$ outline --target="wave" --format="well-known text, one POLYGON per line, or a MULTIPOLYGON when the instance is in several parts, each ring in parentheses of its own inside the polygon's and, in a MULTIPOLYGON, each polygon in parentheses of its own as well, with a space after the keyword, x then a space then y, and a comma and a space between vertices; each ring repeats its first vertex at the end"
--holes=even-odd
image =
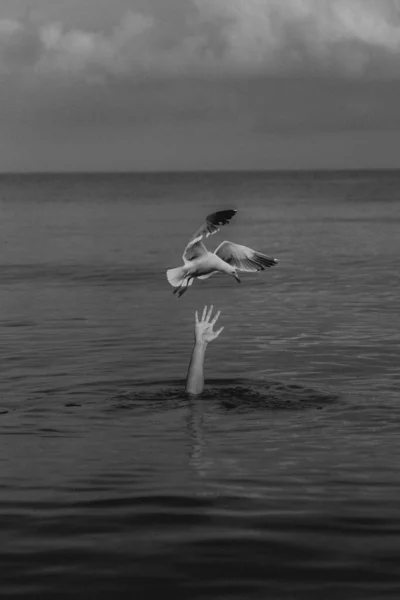
POLYGON ((165 273, 158 268, 149 266, 144 268, 130 264, 125 265, 117 264, 98 265, 88 264, 72 264, 68 265, 48 264, 18 264, 14 265, 1 265, 1 272, 0 283, 4 284, 26 282, 43 282, 52 284, 63 283, 79 283, 83 282, 93 285, 107 285, 111 283, 128 283, 131 285, 138 282, 154 282, 157 278, 165 280, 165 273))

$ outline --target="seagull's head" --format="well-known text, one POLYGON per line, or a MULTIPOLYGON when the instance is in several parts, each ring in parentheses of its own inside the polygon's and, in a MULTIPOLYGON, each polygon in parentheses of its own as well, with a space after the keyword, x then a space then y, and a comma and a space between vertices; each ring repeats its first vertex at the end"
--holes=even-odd
POLYGON ((231 275, 235 278, 238 283, 241 283, 241 281, 236 271, 237 270, 233 270, 231 273, 231 275))

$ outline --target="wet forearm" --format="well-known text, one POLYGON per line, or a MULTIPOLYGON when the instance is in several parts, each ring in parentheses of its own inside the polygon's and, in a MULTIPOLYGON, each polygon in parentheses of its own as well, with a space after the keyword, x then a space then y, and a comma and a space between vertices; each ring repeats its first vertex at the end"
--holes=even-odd
POLYGON ((192 394, 201 394, 204 386, 204 377, 203 370, 204 360, 207 343, 201 342, 196 342, 193 349, 188 371, 186 385, 186 392, 192 394))

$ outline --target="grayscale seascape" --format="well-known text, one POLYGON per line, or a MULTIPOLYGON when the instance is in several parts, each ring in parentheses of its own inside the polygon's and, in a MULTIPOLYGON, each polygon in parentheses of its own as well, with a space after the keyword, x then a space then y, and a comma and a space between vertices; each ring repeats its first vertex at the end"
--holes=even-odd
POLYGON ((376 600, 400 597, 400 407, 399 342, 400 171, 319 172, 266 173, 2 175, 0 181, 1 386, 0 391, 0 580, 1 598, 136 598, 206 599, 376 600), (278 266, 261 273, 242 275, 242 285, 223 275, 195 282, 181 299, 174 296, 164 272, 181 264, 182 249, 208 213, 225 208, 239 209, 232 222, 205 242, 211 250, 226 238, 279 258, 278 266), (196 400, 183 392, 193 339, 194 311, 207 304, 221 310, 222 335, 208 348, 205 367, 206 388, 196 400))

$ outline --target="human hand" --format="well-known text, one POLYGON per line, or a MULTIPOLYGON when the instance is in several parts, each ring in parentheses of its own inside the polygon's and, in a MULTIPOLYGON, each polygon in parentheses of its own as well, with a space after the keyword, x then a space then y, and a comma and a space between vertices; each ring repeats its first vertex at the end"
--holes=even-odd
POLYGON ((195 337, 196 343, 201 344, 206 344, 211 341, 217 338, 224 328, 223 326, 218 330, 214 332, 213 327, 221 314, 219 310, 211 321, 210 320, 213 309, 213 305, 211 305, 207 314, 207 306, 204 307, 201 319, 199 321, 197 309, 195 315, 196 320, 195 327, 195 337))

